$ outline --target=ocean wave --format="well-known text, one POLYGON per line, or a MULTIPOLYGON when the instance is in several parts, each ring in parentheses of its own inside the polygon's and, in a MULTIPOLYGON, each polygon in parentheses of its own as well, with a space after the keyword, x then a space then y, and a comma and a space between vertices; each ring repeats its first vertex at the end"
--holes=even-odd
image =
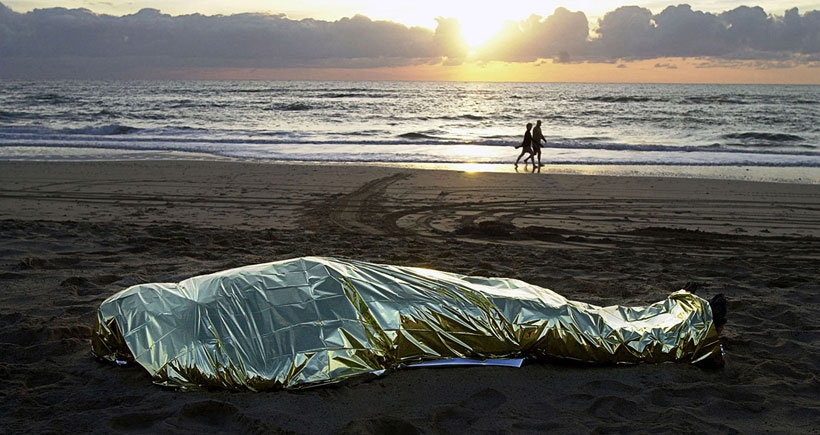
POLYGON ((757 143, 772 143, 795 142, 805 141, 805 139, 799 136, 790 134, 782 133, 752 132, 745 132, 743 133, 734 133, 726 134, 722 136, 725 139, 730 139, 739 140, 744 142, 757 143))
POLYGON ((117 124, 109 124, 111 125, 97 126, 90 126, 79 128, 72 128, 61 130, 61 133, 85 135, 99 135, 103 136, 116 135, 126 135, 140 131, 141 129, 125 125, 117 124))
POLYGON ((406 133, 396 136, 403 139, 414 140, 435 139, 439 139, 433 135, 428 133, 416 132, 409 132, 411 133, 406 133))
POLYGON ((318 96, 320 98, 334 99, 357 98, 361 98, 366 96, 370 98, 379 98, 378 96, 368 95, 360 93, 326 93, 318 96))
POLYGON ((38 103, 48 103, 56 105, 71 104, 77 102, 77 98, 69 97, 55 93, 47 92, 49 93, 40 93, 27 96, 27 100, 31 102, 38 103))
POLYGON ((222 108, 231 107, 231 105, 226 103, 212 102, 204 102, 200 100, 192 99, 187 99, 183 100, 179 100, 173 101, 168 102, 166 107, 160 109, 187 109, 191 108, 196 109, 205 108, 203 109, 216 108, 222 108))
POLYGON ((146 120, 149 121, 157 121, 173 119, 178 118, 173 113, 163 112, 158 112, 154 113, 131 113, 127 116, 132 119, 146 120))
POLYGON ((122 116, 122 114, 116 111, 107 109, 102 109, 92 114, 93 116, 104 117, 117 117, 122 116))
MULTIPOLYGON (((328 93, 346 93, 365 94, 374 92, 374 90, 370 88, 366 87, 328 87, 322 90, 328 93)), ((312 90, 313 86, 311 86, 308 90, 312 90)))
POLYGON ((487 117, 479 115, 469 114, 465 114, 458 117, 458 118, 463 120, 480 121, 487 119, 487 117))
POLYGON ((8 111, 0 110, 0 120, 7 121, 12 121, 20 119, 33 119, 39 116, 25 112, 15 111, 8 111))
POLYGON ((279 88, 273 87, 269 88, 251 88, 229 89, 221 90, 221 92, 232 94, 269 94, 273 95, 278 94, 287 94, 292 91, 289 89, 279 88))
MULTIPOLYGON (((393 142, 381 140, 333 141, 313 141, 296 138, 268 139, 215 138, 206 133, 199 138, 169 139, 164 136, 148 137, 128 135, 112 136, 56 136, 50 140, 18 138, 10 141, 0 129, 0 156, 4 155, 3 148, 61 149, 91 149, 115 152, 192 153, 222 157, 260 160, 351 162, 416 163, 463 163, 466 155, 474 163, 507 164, 518 153, 509 142, 503 146, 487 145, 495 150, 453 153, 443 141, 422 140, 418 143, 405 139, 393 142)), ((733 166, 810 167, 820 167, 820 152, 780 152, 769 150, 746 150, 723 147, 687 147, 576 143, 549 143, 544 150, 544 160, 551 165, 594 165, 733 166)), ((13 151, 9 158, 20 155, 20 151, 13 151)), ((454 141, 451 145, 465 145, 454 141)), ((42 151, 32 151, 33 156, 42 151)))
MULTIPOLYGON (((199 128, 168 127, 148 130, 117 124, 102 126, 93 126, 77 129, 51 130, 40 128, 0 128, 0 146, 13 146, 23 144, 56 148, 75 146, 135 149, 141 149, 146 146, 155 147, 159 150, 195 149, 205 152, 213 148, 242 150, 249 149, 261 149, 274 150, 283 147, 308 145, 322 147, 350 147, 362 149, 378 147, 400 151, 402 146, 427 147, 431 149, 445 149, 451 146, 469 146, 495 148, 508 148, 520 143, 520 138, 503 135, 481 136, 467 139, 436 136, 436 132, 413 132, 392 136, 385 130, 364 130, 342 134, 328 135, 318 135, 288 131, 245 131, 223 132, 199 128)), ((714 143, 702 145, 675 145, 614 143, 611 138, 590 136, 586 138, 551 140, 544 145, 545 149, 592 153, 597 151, 668 155, 684 155, 688 153, 715 154, 742 154, 764 156, 793 156, 820 157, 820 152, 817 147, 792 144, 788 146, 774 147, 714 143)))
MULTIPOLYGON (((14 143, 22 140, 32 143, 68 142, 75 141, 91 142, 108 141, 126 142, 199 143, 206 147, 210 144, 274 147, 280 145, 302 144, 319 145, 373 145, 398 146, 405 145, 438 147, 455 145, 505 147, 520 144, 519 134, 483 134, 479 131, 472 135, 439 129, 420 130, 397 134, 388 128, 368 128, 334 131, 291 130, 286 128, 269 130, 210 128, 203 126, 174 125, 169 122, 149 128, 116 122, 102 125, 89 125, 72 128, 50 128, 45 125, 15 126, 0 127, 0 145, 14 143)), ((707 138, 701 138, 701 143, 680 144, 676 139, 673 143, 635 143, 623 142, 618 135, 595 134, 572 137, 551 137, 545 147, 570 150, 591 150, 645 152, 748 152, 759 154, 772 154, 817 153, 820 148, 805 137, 786 133, 756 132, 727 133, 707 142, 707 138)))
POLYGON ((272 110, 287 111, 305 111, 312 110, 314 107, 306 103, 298 102, 291 103, 276 103, 271 105, 272 110))
POLYGON ((599 142, 603 138, 588 138, 584 140, 568 140, 564 142, 549 142, 543 147, 548 148, 574 150, 590 150, 636 152, 677 153, 718 153, 737 154, 774 155, 791 155, 820 157, 820 152, 816 151, 816 147, 796 145, 787 149, 736 147, 731 144, 723 144, 715 143, 704 145, 677 146, 656 144, 630 144, 599 142))
POLYGON ((689 104, 700 105, 707 104, 711 105, 716 104, 721 104, 744 105, 751 104, 751 102, 737 96, 719 95, 715 95, 711 96, 693 96, 687 97, 682 100, 682 104, 689 104))
POLYGON ((383 136, 389 134, 389 133, 383 130, 360 130, 360 131, 348 133, 349 134, 354 137, 359 136, 371 137, 376 136, 383 136))
POLYGON ((334 92, 332 93, 325 93, 318 95, 319 98, 336 99, 359 98, 378 99, 382 99, 394 97, 395 95, 390 93, 386 93, 380 92, 381 93, 371 92, 334 92))
POLYGON ((588 99, 590 101, 602 102, 611 103, 622 103, 641 102, 645 102, 658 101, 657 98, 641 96, 595 96, 588 99))

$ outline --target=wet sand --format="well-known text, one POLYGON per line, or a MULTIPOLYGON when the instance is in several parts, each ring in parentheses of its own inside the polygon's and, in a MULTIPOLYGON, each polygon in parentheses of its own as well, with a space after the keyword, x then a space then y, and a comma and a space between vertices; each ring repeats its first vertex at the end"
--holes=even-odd
POLYGON ((220 162, 142 161, 66 163, 0 162, 0 433, 555 433, 621 432, 816 433, 820 408, 820 186, 733 181, 515 173, 472 173, 342 165, 320 166, 220 162), (256 393, 213 390, 182 392, 153 385, 144 369, 100 364, 90 354, 90 337, 97 307, 107 296, 136 283, 173 281, 228 268, 307 255, 336 256, 374 262, 427 267, 463 274, 517 278, 554 290, 570 298, 602 305, 644 305, 694 281, 702 298, 723 292, 729 299, 729 322, 722 333, 727 365, 717 370, 686 365, 586 366, 529 363, 520 368, 464 367, 402 369, 382 377, 305 390, 256 393))

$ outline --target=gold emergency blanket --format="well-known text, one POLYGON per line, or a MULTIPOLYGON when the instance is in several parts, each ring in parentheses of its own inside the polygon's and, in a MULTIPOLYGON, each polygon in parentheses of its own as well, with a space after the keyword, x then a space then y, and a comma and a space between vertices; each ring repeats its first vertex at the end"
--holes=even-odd
POLYGON ((305 387, 340 381, 355 375, 379 373, 406 364, 454 358, 482 359, 501 358, 557 359, 596 363, 683 362, 693 363, 723 358, 708 302, 683 290, 671 294, 667 299, 645 307, 601 307, 568 300, 554 292, 516 279, 473 277, 426 269, 376 264, 332 258, 308 257, 238 268, 173 283, 156 283, 133 286, 118 293, 101 303, 92 341, 93 352, 100 358, 121 363, 137 362, 150 372, 157 384, 187 388, 205 386, 258 390, 305 387))

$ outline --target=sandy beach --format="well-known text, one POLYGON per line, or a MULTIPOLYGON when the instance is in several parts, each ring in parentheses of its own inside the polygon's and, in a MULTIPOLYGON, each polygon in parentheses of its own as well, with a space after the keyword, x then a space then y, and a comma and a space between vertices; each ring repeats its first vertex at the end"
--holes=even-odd
POLYGON ((347 165, 295 165, 205 161, 128 161, 120 162, 0 162, 0 433, 649 433, 820 433, 820 185, 670 178, 514 173, 477 173, 347 165), (694 281, 702 298, 723 292, 729 300, 729 320, 722 334, 726 365, 715 370, 680 364, 610 366, 528 363, 521 367, 462 367, 401 369, 384 376, 305 390, 256 393, 207 390, 183 392, 156 386, 141 367, 117 367, 98 362, 91 356, 90 339, 97 308, 105 298, 133 284, 174 281, 229 268, 308 255, 344 257, 372 262, 425 267, 469 275, 517 278, 558 292, 569 298, 601 305, 642 305, 654 302, 694 281))

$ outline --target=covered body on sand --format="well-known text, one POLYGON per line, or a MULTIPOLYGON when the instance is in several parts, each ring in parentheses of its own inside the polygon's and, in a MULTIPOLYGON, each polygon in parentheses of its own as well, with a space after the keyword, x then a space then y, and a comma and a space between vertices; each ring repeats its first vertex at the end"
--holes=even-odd
POLYGON ((709 302, 685 290, 674 292, 666 299, 644 307, 600 306, 569 300, 550 290, 515 279, 474 277, 427 269, 378 264, 334 258, 307 257, 237 268, 173 283, 155 283, 132 286, 102 302, 91 342, 96 357, 122 363, 137 362, 150 372, 157 384, 184 388, 211 387, 258 390, 293 389, 336 382, 361 374, 379 374, 403 364, 452 359, 526 358, 536 360, 565 360, 594 363, 722 362, 722 351, 709 302))

